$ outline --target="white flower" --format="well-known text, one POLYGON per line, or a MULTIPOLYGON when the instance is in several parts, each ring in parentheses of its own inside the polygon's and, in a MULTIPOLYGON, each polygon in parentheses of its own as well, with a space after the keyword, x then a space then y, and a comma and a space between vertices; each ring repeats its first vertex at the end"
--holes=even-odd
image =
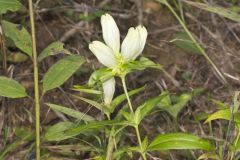
MULTIPOLYGON (((101 16, 101 23, 103 35, 103 38, 105 42, 105 44, 99 41, 93 41, 93 42, 89 44, 89 48, 97 58, 99 61, 101 63, 107 67, 113 69, 118 70, 119 64, 121 68, 122 61, 124 63, 129 61, 131 60, 135 60, 142 52, 144 48, 146 41, 147 35, 147 31, 145 27, 143 26, 132 27, 129 29, 127 34, 121 45, 121 52, 120 49, 120 35, 119 30, 113 18, 108 14, 106 14, 101 16)), ((115 81, 114 77, 104 82, 103 83, 103 88, 104 102, 107 106, 111 104, 115 90, 115 81)))
POLYGON ((145 27, 143 26, 138 26, 135 28, 131 27, 128 31, 127 35, 123 41, 121 47, 121 53, 120 50, 120 35, 119 30, 114 20, 109 14, 104 14, 106 15, 102 15, 101 20, 102 29, 103 33, 103 38, 106 44, 103 43, 99 41, 93 41, 93 42, 89 44, 89 48, 97 58, 99 62, 106 66, 110 68, 113 68, 117 66, 119 59, 118 61, 119 54, 123 58, 124 62, 126 62, 130 60, 134 60, 140 55, 144 48, 146 41, 147 35, 147 31, 145 27))
POLYGON ((108 80, 103 83, 103 87, 104 103, 107 107, 108 106, 111 104, 114 94, 115 90, 115 80, 116 79, 112 78, 108 80))

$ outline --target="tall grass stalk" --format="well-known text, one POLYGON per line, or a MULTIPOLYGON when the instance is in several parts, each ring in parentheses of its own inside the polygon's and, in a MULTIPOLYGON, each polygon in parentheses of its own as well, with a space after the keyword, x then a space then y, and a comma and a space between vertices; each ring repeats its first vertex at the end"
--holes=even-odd
POLYGON ((28 0, 29 4, 29 12, 31 27, 32 45, 32 54, 34 69, 34 85, 35 103, 35 114, 36 132, 36 160, 40 160, 40 109, 39 92, 39 85, 38 68, 37 54, 36 47, 35 31, 34 14, 32 0, 28 0))

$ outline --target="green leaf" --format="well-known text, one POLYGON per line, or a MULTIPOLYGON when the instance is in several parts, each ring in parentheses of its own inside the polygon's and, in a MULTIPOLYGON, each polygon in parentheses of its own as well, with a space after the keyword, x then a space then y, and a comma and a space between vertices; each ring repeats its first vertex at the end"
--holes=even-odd
POLYGON ((20 98, 28 96, 25 90, 25 88, 16 81, 6 77, 0 76, 0 96, 11 98, 20 98))
POLYGON ((167 5, 168 5, 168 4, 167 0, 155 0, 158 1, 160 3, 167 5))
POLYGON ((209 122, 213 120, 221 119, 228 120, 234 119, 235 122, 239 124, 240 122, 240 114, 238 113, 232 114, 231 110, 229 109, 222 109, 224 110, 220 110, 210 115, 205 122, 205 123, 209 122), (235 117, 232 117, 233 116, 235 117))
POLYGON ((6 21, 3 20, 2 22, 2 26, 4 31, 4 34, 13 41, 17 48, 24 52, 30 56, 32 56, 32 44, 31 37, 27 30, 23 27, 19 25, 6 21))
POLYGON ((3 14, 4 14, 8 11, 13 11, 13 12, 18 10, 22 8, 22 4, 17 0, 0 0, 0 15, 3 14))
POLYGON ((90 77, 88 83, 89 86, 93 86, 94 85, 98 82, 103 82, 109 79, 113 76, 112 70, 108 68, 103 68, 99 69, 93 72, 90 77))
POLYGON ((25 130, 24 132, 23 130, 21 131, 17 129, 18 134, 20 132, 22 133, 20 139, 18 139, 9 144, 5 146, 5 148, 0 151, 0 160, 4 160, 6 159, 5 157, 9 152, 13 152, 14 151, 19 147, 25 144, 26 144, 27 141, 30 141, 34 139, 34 133, 32 132, 28 132, 25 130))
POLYGON ((67 131, 66 132, 67 137, 72 137, 80 134, 84 132, 88 132, 88 131, 93 129, 97 130, 101 130, 104 128, 102 127, 108 126, 123 125, 127 125, 128 123, 121 121, 115 121, 108 120, 104 121, 97 121, 86 124, 82 124, 77 126, 77 127, 72 128, 67 131))
POLYGON ((85 62, 84 58, 78 55, 72 55, 60 60, 51 67, 44 76, 43 81, 43 88, 44 92, 45 92, 60 86, 73 75, 76 70, 85 62))
POLYGON ((162 69, 162 66, 159 64, 154 63, 154 62, 149 59, 145 57, 141 57, 138 61, 131 61, 128 63, 126 63, 124 67, 127 69, 127 73, 128 73, 138 70, 143 70, 147 68, 161 69, 160 70, 162 69))
POLYGON ((216 105, 218 109, 227 109, 231 107, 229 105, 222 102, 218 100, 214 99, 209 99, 210 101, 216 105))
POLYGON ((24 62, 29 58, 27 55, 20 52, 13 52, 10 54, 8 54, 7 59, 8 63, 9 62, 17 63, 24 62))
POLYGON ((48 129, 45 134, 44 137, 46 141, 59 141, 65 139, 67 139, 65 133, 63 132, 65 132, 71 128, 75 126, 75 124, 71 122, 60 122, 54 125, 49 128, 48 129))
MULTIPOLYGON (((54 145, 48 146, 44 145, 43 148, 45 148, 55 153, 57 153, 63 155, 69 155, 73 154, 75 155, 77 153, 81 152, 94 151, 94 148, 93 147, 89 145, 77 144, 70 144, 68 145, 54 145)), ((50 160, 54 160, 49 158, 48 158, 50 160)))
POLYGON ((67 107, 64 107, 59 105, 47 103, 45 104, 47 105, 52 109, 55 111, 63 113, 74 118, 75 118, 85 121, 93 121, 96 120, 92 117, 86 114, 72 109, 67 107))
POLYGON ((143 118, 144 120, 144 116, 145 118, 155 106, 156 107, 159 102, 166 96, 168 95, 166 94, 168 93, 164 92, 163 93, 156 97, 148 100, 143 103, 145 104, 143 104, 136 109, 135 114, 135 121, 138 125, 140 123, 143 118))
POLYGON ((47 57, 53 55, 60 54, 58 53, 70 54, 69 51, 68 52, 65 48, 64 50, 64 44, 62 42, 56 41, 58 42, 54 42, 52 43, 48 46, 39 54, 38 59, 39 62, 46 58, 47 57))
POLYGON ((46 131, 45 138, 48 141, 59 141, 71 138, 78 135, 82 133, 89 132, 89 130, 94 130, 92 129, 98 130, 102 130, 104 126, 121 125, 126 125, 126 123, 125 122, 113 121, 102 121, 98 122, 93 122, 86 124, 82 124, 76 125, 70 122, 61 122, 53 126, 52 126, 46 131))
POLYGON ((210 151, 215 149, 214 148, 209 141, 205 140, 194 135, 183 133, 171 133, 167 134, 163 134, 156 137, 151 143, 148 148, 149 151, 159 150, 163 150, 180 149, 197 149, 206 150, 210 151))
POLYGON ((104 109, 104 106, 95 101, 85 98, 78 96, 72 95, 73 97, 81 100, 87 103, 88 103, 101 111, 105 110, 104 109))
POLYGON ((199 49, 195 43, 194 43, 186 32, 179 32, 174 35, 174 40, 172 40, 173 43, 180 48, 188 52, 188 53, 192 53, 202 55, 201 51, 199 49))
POLYGON ((215 13, 219 15, 227 18, 237 22, 240 22, 240 14, 238 13, 220 6, 214 6, 207 4, 195 2, 191 2, 191 1, 184 0, 183 2, 184 2, 192 6, 208 11, 212 13, 215 13))
POLYGON ((159 109, 160 108, 166 111, 172 116, 175 118, 177 118, 177 117, 180 112, 186 105, 191 99, 193 97, 189 94, 185 93, 183 94, 178 97, 176 97, 176 102, 173 104, 169 104, 172 103, 168 101, 171 99, 169 99, 170 97, 168 96, 163 99, 163 101, 160 101, 159 105, 159 109))
POLYGON ((87 15, 83 13, 79 15, 79 18, 82 20, 87 21, 91 21, 99 17, 101 17, 101 14, 102 16, 105 12, 101 10, 96 10, 98 11, 93 11, 93 12, 87 15))
POLYGON ((219 157, 220 156, 215 153, 205 153, 201 155, 197 160, 203 160, 201 159, 207 160, 205 159, 217 160, 221 160, 221 158, 219 157))
MULTIPOLYGON (((113 100, 111 106, 112 107, 111 109, 112 113, 116 107, 117 106, 121 103, 126 99, 126 94, 122 94, 120 95, 113 100)), ((144 90, 145 88, 145 86, 142 87, 134 90, 133 90, 129 92, 128 93, 129 97, 134 95, 144 90)))
POLYGON ((103 92, 98 90, 92 89, 87 86, 74 85, 72 90, 86 93, 99 95, 103 94, 101 93, 103 92))

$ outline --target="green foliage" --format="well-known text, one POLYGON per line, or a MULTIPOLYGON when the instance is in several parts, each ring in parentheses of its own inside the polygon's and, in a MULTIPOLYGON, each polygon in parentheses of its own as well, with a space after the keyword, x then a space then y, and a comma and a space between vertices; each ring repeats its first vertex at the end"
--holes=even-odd
POLYGON ((17 48, 18 48, 22 51, 27 54, 31 57, 32 55, 32 44, 31 37, 27 30, 22 26, 6 21, 3 20, 2 23, 2 25, 5 35, 13 41, 17 48))
POLYGON ((88 14, 90 15, 85 15, 84 13, 80 14, 79 17, 81 20, 87 21, 91 21, 99 17, 101 17, 101 15, 102 15, 106 12, 99 10, 97 11, 95 11, 88 14))
MULTIPOLYGON (((112 101, 111 108, 111 112, 113 112, 116 107, 125 100, 126 100, 126 95, 124 94, 122 94, 118 96, 112 101)), ((128 93, 130 97, 134 95, 139 93, 140 92, 144 91, 145 87, 145 86, 131 91, 129 92, 128 93)))
POLYGON ((215 13, 219 15, 227 18, 237 22, 240 22, 240 14, 236 12, 235 12, 232 10, 227 9, 223 7, 218 6, 214 6, 207 4, 195 2, 188 1, 184 0, 184 2, 195 7, 205 10, 210 12, 215 13))
POLYGON ((101 111, 104 111, 104 106, 101 104, 93 100, 78 96, 73 95, 73 97, 81 100, 87 103, 88 103, 101 111))
POLYGON ((28 96, 25 90, 25 88, 16 81, 6 77, 0 76, 0 96, 11 98, 20 98, 28 96))
POLYGON ((64 49, 64 44, 61 42, 57 42, 59 41, 55 42, 52 43, 48 46, 39 54, 38 59, 39 62, 48 57, 52 55, 55 55, 60 53, 69 54, 70 54, 68 50, 64 49))
POLYGON ((132 61, 124 65, 126 66, 123 67, 126 67, 127 73, 133 72, 137 70, 143 70, 147 68, 161 69, 160 70, 162 69, 162 66, 159 64, 154 63, 154 62, 149 59, 145 57, 141 57, 138 61, 132 61))
POLYGON ((7 61, 10 62, 16 63, 25 62, 29 57, 27 55, 20 52, 14 52, 10 54, 7 56, 7 61))
POLYGON ((168 93, 165 94, 168 94, 168 95, 163 98, 159 103, 159 108, 163 109, 163 110, 168 112, 172 117, 176 119, 178 115, 181 111, 187 104, 191 99, 192 98, 191 94, 185 93, 184 93, 179 96, 173 96, 171 97, 168 93))
POLYGON ((159 102, 166 96, 168 95, 166 93, 162 93, 162 94, 158 96, 151 99, 147 100, 140 106, 136 109, 135 114, 135 122, 136 124, 140 124, 141 120, 145 118, 153 109, 155 107, 156 107, 159 102))
POLYGON ((22 4, 17 0, 0 0, 0 15, 3 14, 4 14, 8 11, 17 11, 22 8, 22 4))
POLYGON ((111 78, 113 75, 112 71, 108 68, 100 68, 102 69, 95 70, 91 75, 88 82, 88 85, 91 86, 95 85, 97 82, 103 82, 111 78))
POLYGON ((158 136, 152 141, 148 147, 148 148, 149 151, 160 150, 181 149, 198 149, 210 151, 215 149, 214 148, 209 141, 205 140, 194 135, 183 133, 171 133, 167 134, 163 134, 158 136))
POLYGON ((92 130, 101 130, 106 126, 122 125, 126 125, 126 123, 125 122, 109 121, 100 121, 98 122, 93 122, 85 124, 75 124, 71 122, 60 122, 52 126, 46 131, 45 136, 45 140, 48 141, 59 141, 68 139, 78 135, 82 133, 86 133, 91 131, 92 130))
POLYGON ((84 58, 78 55, 71 55, 73 56, 69 56, 59 61, 52 66, 51 67, 44 76, 43 81, 43 86, 44 92, 45 92, 60 86, 73 75, 76 70, 85 62, 84 58))
POLYGON ((239 113, 235 113, 233 116, 233 112, 229 109, 222 109, 224 110, 220 110, 216 112, 215 112, 209 116, 205 122, 205 123, 209 122, 213 120, 222 119, 230 121, 230 120, 235 119, 233 120, 237 123, 240 123, 240 115, 239 113))
POLYGON ((21 128, 17 128, 16 130, 16 134, 19 135, 19 138, 14 141, 6 146, 5 148, 0 151, 0 160, 4 160, 9 152, 13 152, 14 151, 19 147, 23 145, 32 140, 33 140, 34 136, 34 133, 30 131, 26 131, 25 129, 21 128))
POLYGON ((199 160, 204 160, 208 159, 215 160, 221 160, 221 158, 215 153, 205 153, 201 155, 198 159, 199 160))
POLYGON ((69 138, 71 137, 66 137, 66 136, 64 132, 65 132, 75 126, 75 124, 71 122, 60 122, 48 128, 45 134, 44 139, 47 141, 58 141, 69 138))
POLYGON ((101 91, 89 88, 87 85, 83 86, 78 85, 74 85, 72 90, 85 93, 99 95, 103 93, 101 91))
POLYGON ((84 113, 74 110, 70 108, 61 106, 59 105, 47 103, 46 105, 47 105, 52 109, 55 111, 63 113, 74 118, 85 121, 94 121, 94 118, 84 113))
POLYGON ((199 49, 196 45, 195 42, 194 43, 186 32, 179 32, 174 35, 174 40, 172 40, 173 43, 180 48, 181 48, 189 53, 193 53, 195 54, 202 55, 201 51, 199 49))

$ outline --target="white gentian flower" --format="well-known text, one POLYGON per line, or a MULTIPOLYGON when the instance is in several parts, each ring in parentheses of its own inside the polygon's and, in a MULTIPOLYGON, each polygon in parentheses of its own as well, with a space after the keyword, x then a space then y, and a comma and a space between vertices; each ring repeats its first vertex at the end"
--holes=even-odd
MULTIPOLYGON (((89 48, 97 58, 99 61, 101 63, 107 67, 120 72, 120 73, 117 74, 123 74, 120 68, 123 63, 127 63, 128 61, 135 60, 142 52, 144 48, 146 41, 147 35, 147 31, 145 27, 143 26, 132 27, 129 29, 127 34, 121 45, 121 52, 120 49, 120 33, 115 21, 114 20, 109 14, 105 14, 101 16, 101 23, 103 35, 103 38, 105 42, 105 44, 99 41, 93 41, 93 42, 89 44, 89 48)), ((114 78, 112 78, 102 83, 104 84, 103 85, 104 103, 108 105, 111 103, 115 90, 115 82, 114 78)))
POLYGON ((129 29, 127 35, 123 41, 121 47, 121 53, 120 50, 120 35, 119 30, 113 18, 108 14, 106 14, 101 16, 101 23, 103 34, 103 38, 106 44, 103 43, 99 41, 93 41, 93 42, 89 44, 89 48, 97 58, 99 62, 106 66, 110 68, 114 68, 118 65, 120 61, 128 62, 130 60, 134 60, 140 55, 144 48, 146 41, 147 35, 147 31, 145 27, 143 26, 138 26, 134 28, 132 27, 129 29), (121 57, 121 60, 118 58, 121 57))

